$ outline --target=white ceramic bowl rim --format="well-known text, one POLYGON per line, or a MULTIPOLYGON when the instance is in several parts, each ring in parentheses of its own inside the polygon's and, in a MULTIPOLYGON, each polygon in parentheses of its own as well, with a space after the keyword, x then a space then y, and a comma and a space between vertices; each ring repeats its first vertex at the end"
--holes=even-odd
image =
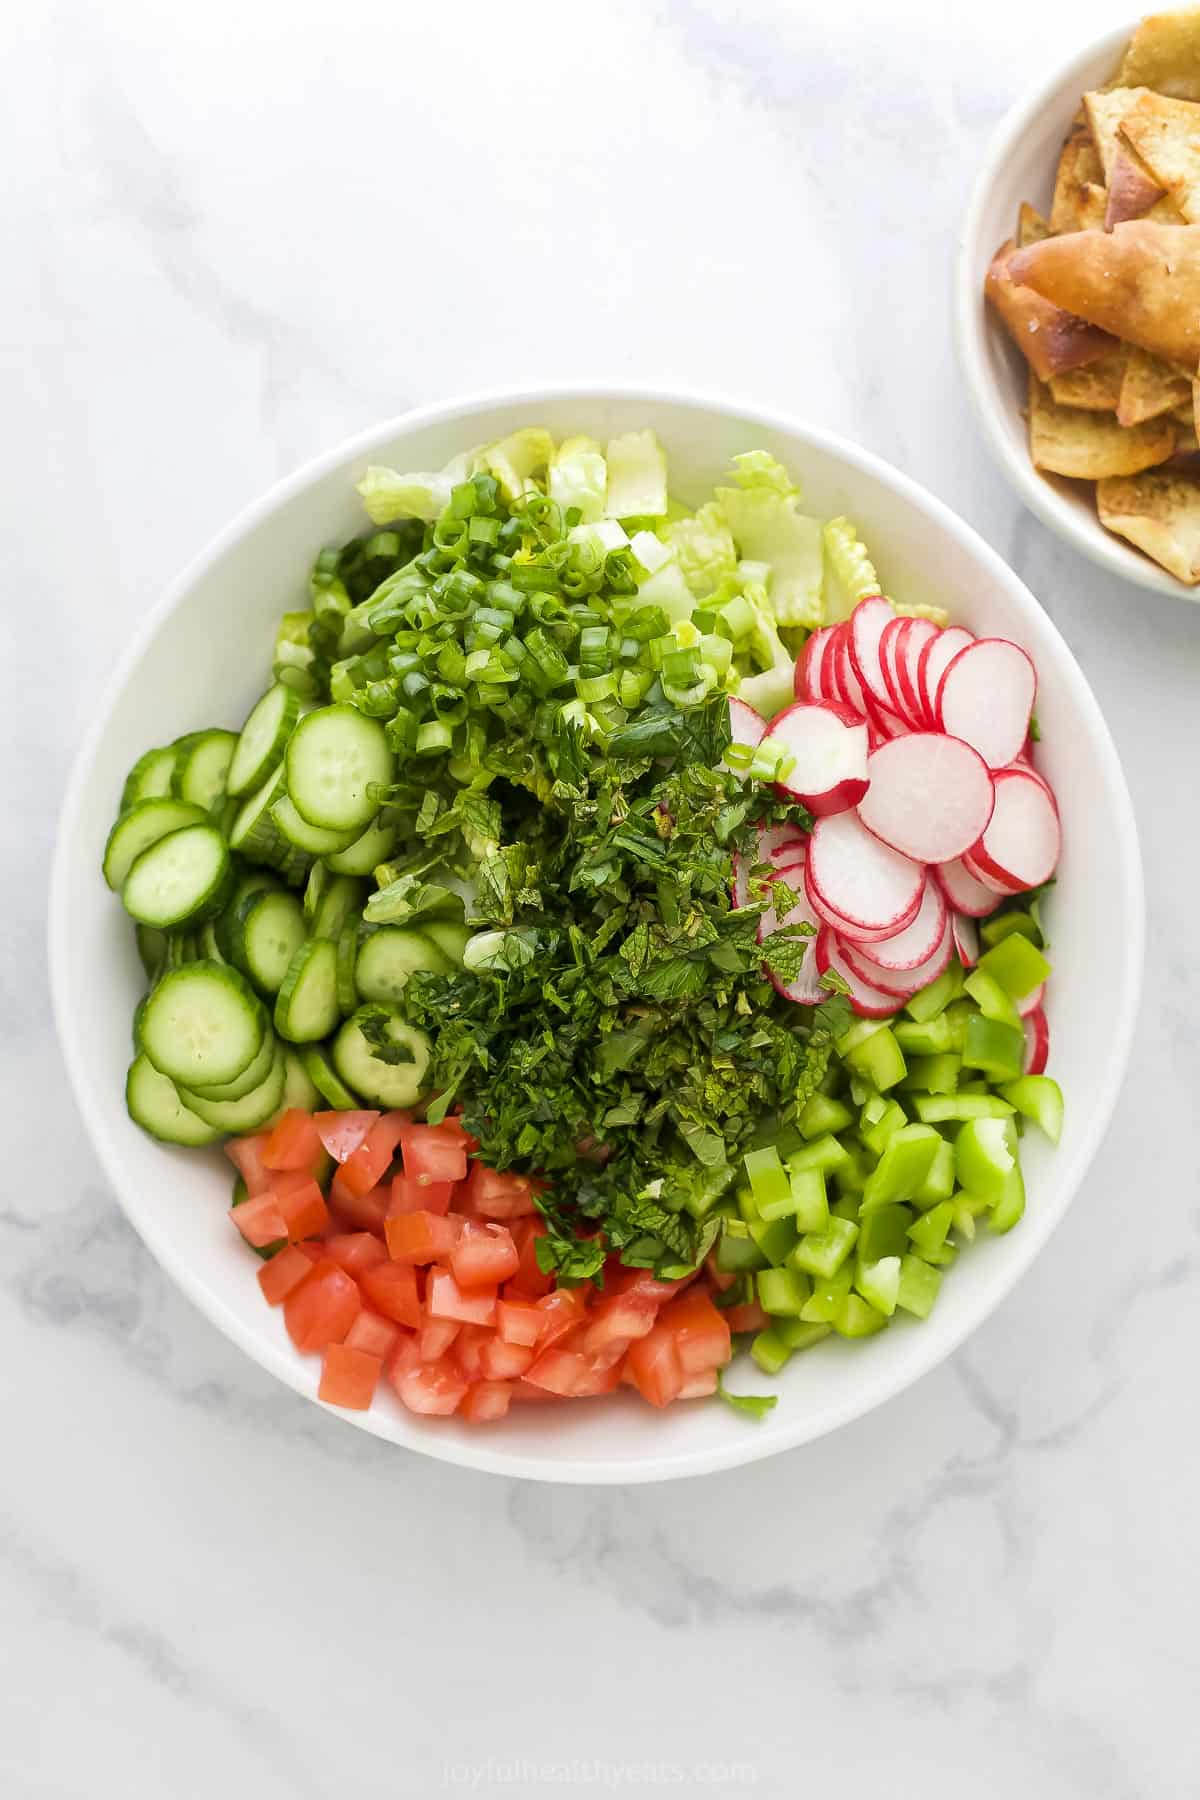
MULTIPOLYGON (((78 997, 67 991, 63 963, 75 902, 66 871, 67 850, 80 824, 87 771, 128 675, 175 606, 205 571, 283 503, 332 470, 422 426, 453 423, 495 406, 525 409, 528 417, 553 400, 637 403, 652 423, 655 407, 684 406, 735 416, 749 425, 802 437, 816 453, 828 453, 881 482, 981 561, 996 581, 1018 603, 1039 611, 1033 597, 1000 557, 940 500, 871 453, 787 416, 709 392, 613 384, 560 382, 536 387, 488 390, 405 413, 355 436, 286 477, 241 512, 176 578, 147 616, 121 657, 76 756, 61 811, 50 887, 48 927, 52 1003, 69 1077, 88 1131, 123 1208, 121 1159, 109 1117, 91 1077, 71 1021, 78 997)), ((416 1447, 441 1460, 512 1477, 567 1483, 633 1483, 691 1476, 748 1463, 824 1435, 894 1397, 946 1358, 989 1315, 1031 1265, 1075 1194, 1107 1128, 1128 1060, 1136 1017, 1144 946, 1144 896, 1134 814, 1119 761, 1096 701, 1052 622, 1042 615, 1042 627, 1062 645, 1062 675, 1073 703, 1090 723, 1100 776, 1112 797, 1129 854, 1122 862, 1126 890, 1112 901, 1120 910, 1126 955, 1124 982, 1105 995, 1109 1051, 1091 1135, 1055 1163, 1055 1205, 1029 1210, 1013 1238, 1005 1276, 955 1331, 932 1332, 900 1370, 886 1356, 872 1359, 853 1395, 798 1423, 749 1425, 715 1448, 659 1456, 644 1462, 559 1459, 550 1470, 541 1458, 505 1449, 503 1438, 481 1431, 467 1443, 429 1432, 416 1447)), ((310 1399, 282 1346, 274 1352, 196 1277, 169 1234, 135 1218, 134 1224, 166 1271, 206 1317, 261 1365, 310 1399)), ((360 1427, 395 1442, 370 1410, 350 1417, 360 1427)))
POLYGON ((1035 469, 1024 444, 1017 446, 1006 427, 1012 410, 1012 398, 998 391, 985 354, 989 333, 1003 333, 1003 327, 982 301, 982 284, 988 261, 1000 240, 984 245, 981 226, 995 188, 1020 144, 1065 91, 1080 99, 1091 83, 1087 75, 1098 66, 1115 67, 1135 28, 1128 24, 1087 45, 1013 106, 996 128, 975 181, 963 221, 955 267, 954 330, 958 356, 973 411, 991 451, 1030 509, 1049 527, 1097 565, 1151 591, 1179 599, 1196 599, 1197 594, 1137 549, 1105 529, 1094 514, 1090 515, 1063 495, 1035 469))

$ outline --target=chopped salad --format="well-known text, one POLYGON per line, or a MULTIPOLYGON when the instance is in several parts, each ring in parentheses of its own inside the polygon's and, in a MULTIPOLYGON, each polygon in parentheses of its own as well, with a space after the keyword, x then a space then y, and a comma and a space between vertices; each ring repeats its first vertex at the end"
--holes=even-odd
POLYGON ((133 920, 149 986, 136 1010, 127 1110, 155 1138, 197 1148, 222 1142, 237 1171, 229 1218, 262 1261, 258 1280, 298 1348, 323 1355, 322 1399, 368 1407, 381 1383, 413 1411, 492 1421, 523 1400, 597 1396, 626 1383, 653 1405, 714 1394, 757 1415, 775 1398, 728 1391, 723 1372, 740 1345, 767 1374, 827 1336, 864 1337, 932 1310, 944 1272, 978 1231, 1013 1227, 1025 1206, 1018 1142, 1028 1121, 1058 1141, 1063 1097, 1047 1075, 1046 946, 1039 901, 1058 863, 1059 810, 1034 757, 1036 672, 1023 647, 974 635, 935 608, 892 603, 852 522, 809 517, 789 473, 764 450, 734 457, 728 481, 695 511, 670 495, 665 454, 650 429, 599 442, 530 428, 464 453, 438 473, 367 468, 359 487, 371 528, 316 556, 306 607, 282 615, 267 688, 239 729, 202 728, 144 754, 128 775, 103 870, 133 920))

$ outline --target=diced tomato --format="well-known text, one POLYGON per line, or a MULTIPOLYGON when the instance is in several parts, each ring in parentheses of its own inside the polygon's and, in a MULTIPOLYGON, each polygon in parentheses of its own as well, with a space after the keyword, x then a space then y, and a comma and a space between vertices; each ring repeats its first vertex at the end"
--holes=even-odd
POLYGON ((590 1284, 585 1284, 578 1287, 557 1289, 535 1303, 544 1320, 540 1341, 543 1348, 553 1344, 583 1321, 586 1315, 590 1284))
POLYGON ((456 1123, 449 1122, 435 1126, 407 1121, 399 1135, 404 1172, 411 1178, 428 1182, 458 1182, 467 1176, 467 1139, 456 1123))
POLYGON ((710 1396, 716 1392, 718 1381, 718 1370, 714 1367, 697 1373, 685 1374, 678 1398, 683 1400, 710 1396))
POLYGON ((711 1252, 705 1262, 705 1273, 713 1289, 718 1292, 725 1292, 736 1283, 738 1278, 736 1274, 721 1270, 717 1264, 715 1252, 711 1252))
POLYGON ((494 1288, 478 1288, 463 1293, 451 1271, 439 1267, 430 1271, 426 1300, 426 1311, 430 1317, 483 1325, 494 1325, 497 1301, 494 1288))
POLYGON ((626 1293, 607 1293, 592 1307, 583 1346, 586 1354, 597 1356, 620 1356, 635 1340, 648 1334, 653 1327, 659 1311, 659 1301, 643 1289, 632 1289, 626 1293))
POLYGON ((701 1289, 693 1287, 670 1302, 661 1313, 662 1324, 674 1332, 681 1367, 685 1376, 698 1374, 725 1365, 731 1357, 731 1332, 727 1317, 714 1305, 710 1297, 701 1289))
POLYGON ((463 1324, 455 1337, 452 1353, 455 1361, 469 1381, 481 1379, 486 1372, 483 1366, 482 1358, 485 1345, 494 1340, 494 1335, 485 1325, 463 1324))
POLYGON ((310 1177, 289 1180, 282 1174, 278 1183, 273 1185, 271 1191, 286 1222, 288 1237, 294 1241, 315 1236, 329 1225, 329 1214, 324 1197, 318 1184, 310 1177))
POLYGON ((647 1336, 634 1342, 627 1353, 625 1366, 641 1396, 656 1407, 666 1406, 679 1397, 683 1384, 683 1373, 674 1334, 668 1326, 660 1321, 647 1336))
POLYGON ((455 1186, 453 1182, 426 1182, 401 1172, 392 1178, 388 1216, 395 1216, 422 1210, 444 1216, 448 1210, 455 1186))
POLYGON ((397 1343, 384 1359, 384 1376, 397 1390, 403 1375, 413 1368, 419 1365, 421 1361, 417 1337, 409 1332, 401 1331, 397 1343))
POLYGON ((324 1247, 323 1242, 312 1240, 306 1240, 292 1246, 311 1263, 315 1263, 324 1259, 324 1247))
POLYGON ((371 1305, 387 1318, 415 1329, 421 1325, 422 1316, 415 1269, 410 1265, 384 1261, 364 1271, 360 1278, 362 1292, 371 1305))
POLYGON ((537 1342, 545 1325, 545 1315, 534 1303, 504 1298, 497 1302, 497 1326, 500 1337, 507 1343, 522 1346, 532 1346, 537 1342))
POLYGON ((390 1200, 390 1187, 382 1184, 361 1195, 356 1195, 342 1184, 340 1169, 330 1184, 329 1200, 340 1222, 348 1229, 371 1230, 382 1237, 390 1200))
POLYGON ((261 1133, 256 1135, 233 1139, 227 1142, 224 1147, 226 1154, 240 1173, 246 1185, 248 1195, 253 1198, 265 1191, 270 1184, 270 1174, 263 1160, 263 1154, 270 1134, 261 1133))
POLYGON ((270 1170, 311 1170, 317 1165, 323 1147, 316 1123, 310 1114, 298 1108, 289 1108, 270 1132, 263 1153, 263 1163, 270 1170))
POLYGON ((548 1389, 532 1385, 525 1378, 518 1378, 512 1382, 512 1401, 518 1403, 546 1403, 561 1400, 563 1396, 548 1389))
POLYGON ((287 1224, 274 1195, 267 1191, 230 1209, 230 1216, 247 1242, 256 1248, 264 1248, 288 1236, 287 1224))
POLYGON ((365 1305, 356 1318, 344 1341, 346 1347, 364 1351, 383 1360, 391 1354, 401 1337, 401 1328, 391 1319, 365 1305))
POLYGON ((324 1402, 347 1409, 366 1410, 371 1405, 383 1366, 382 1359, 363 1350, 331 1342, 326 1348, 318 1396, 324 1402))
POLYGON ((476 1160, 471 1166, 466 1188, 466 1199, 471 1208, 482 1217, 506 1220, 536 1213, 533 1185, 529 1177, 491 1169, 476 1160))
POLYGON ((506 1380, 525 1374, 536 1358, 537 1353, 533 1346, 510 1343, 498 1336, 489 1334, 480 1349, 480 1362, 482 1373, 487 1379, 506 1380))
POLYGON ((597 1367, 596 1360, 581 1354, 555 1347, 542 1351, 523 1378, 532 1385, 566 1397, 582 1397, 611 1392, 620 1382, 620 1365, 616 1363, 606 1368, 597 1367))
POLYGON ((417 1339, 418 1357, 423 1363, 441 1359, 454 1343, 462 1327, 457 1321, 430 1318, 425 1314, 417 1339))
POLYGON ((380 1116, 378 1111, 361 1110, 357 1111, 329 1111, 317 1113, 312 1116, 322 1144, 337 1163, 344 1164, 357 1149, 380 1116))
POLYGON ((462 1417, 472 1423, 490 1422, 505 1416, 509 1408, 511 1397, 511 1388, 507 1382, 495 1380, 476 1381, 469 1389, 459 1408, 462 1417))
POLYGON ((391 1165, 407 1115, 394 1111, 383 1114, 371 1128, 364 1140, 342 1166, 341 1181, 350 1192, 357 1194, 365 1193, 379 1183, 391 1165))
POLYGON ((537 1261, 536 1247, 538 1240, 546 1235, 546 1224, 539 1214, 512 1221, 510 1227, 520 1260, 518 1270, 510 1285, 523 1297, 535 1300, 550 1293, 555 1285, 553 1275, 542 1271, 537 1261))
POLYGON ((348 1273, 357 1279, 370 1269, 387 1260, 386 1248, 371 1232, 360 1232, 335 1234, 326 1238, 324 1244, 326 1254, 348 1273))
POLYGON ((388 1252, 394 1261, 425 1264, 450 1256, 464 1222, 454 1215, 442 1216, 424 1211, 386 1218, 385 1225, 388 1252))
POLYGON ((289 1294, 284 1303, 285 1324, 294 1344, 301 1351, 323 1350, 329 1343, 340 1343, 346 1336, 361 1308, 361 1295, 356 1282, 334 1263, 324 1258, 314 1265, 308 1278, 289 1294))
POLYGON ((724 1309, 724 1317, 732 1334, 738 1334, 766 1329, 770 1322, 769 1317, 757 1301, 750 1301, 724 1309))
POLYGON ((309 1258, 296 1246, 287 1246, 262 1265, 256 1275, 262 1292, 268 1303, 273 1306, 281 1304, 292 1290, 311 1273, 313 1265, 309 1258))
POLYGON ((467 1392, 468 1385, 461 1373, 447 1357, 399 1371, 393 1379, 401 1401, 409 1410, 419 1414, 450 1415, 456 1411, 467 1392))
POLYGON ((519 1259, 511 1233, 500 1223, 467 1220, 450 1257, 451 1269, 460 1288, 497 1287, 518 1271, 519 1259))
POLYGON ((660 1305, 686 1286, 694 1277, 688 1276, 672 1281, 660 1281, 648 1270, 619 1265, 614 1270, 610 1258, 606 1275, 606 1292, 630 1296, 640 1295, 652 1300, 656 1305, 660 1305))

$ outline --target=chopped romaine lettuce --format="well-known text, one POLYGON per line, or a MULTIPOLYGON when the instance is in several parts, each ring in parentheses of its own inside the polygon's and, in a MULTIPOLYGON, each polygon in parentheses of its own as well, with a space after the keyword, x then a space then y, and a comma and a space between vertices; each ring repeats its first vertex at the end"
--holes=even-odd
POLYGON ((717 500, 743 559, 767 563, 771 570, 768 591, 775 620, 779 625, 815 628, 823 622, 821 522, 798 512, 798 491, 787 479, 785 470, 764 452, 735 458, 735 479, 742 485, 717 489, 717 500))
POLYGON ((667 480, 666 457, 653 431, 647 430, 623 434, 610 440, 607 447, 607 467, 608 479, 606 513, 618 519, 639 518, 660 518, 667 513, 667 480))
POLYGON ((579 510, 581 523, 590 524, 601 518, 606 511, 607 463, 598 443, 587 436, 576 436, 564 440, 551 460, 548 471, 548 493, 565 510, 573 507, 579 510))
POLYGON ((835 623, 847 618, 862 598, 882 592, 879 579, 865 546, 858 537, 857 529, 849 518, 839 517, 826 522, 823 534, 825 557, 825 617, 828 622, 835 623))
POLYGON ((725 578, 733 574, 737 566, 737 553, 730 529, 719 505, 710 500, 693 515, 666 524, 662 529, 663 539, 675 549, 681 570, 692 594, 700 600, 709 596, 725 578))
POLYGON ((944 608, 930 603, 915 603, 909 604, 892 601, 893 610, 900 616, 927 620, 942 629, 950 624, 950 613, 944 608))
POLYGON ((460 476, 447 472, 435 473, 423 472, 400 474, 386 466, 370 465, 356 487, 368 515, 379 526, 401 519, 413 518, 433 522, 449 502, 451 489, 460 476))
POLYGON ((495 477, 507 499, 514 499, 535 487, 534 475, 551 465, 555 448, 550 434, 542 428, 524 428, 487 447, 483 453, 483 464, 487 472, 495 477))

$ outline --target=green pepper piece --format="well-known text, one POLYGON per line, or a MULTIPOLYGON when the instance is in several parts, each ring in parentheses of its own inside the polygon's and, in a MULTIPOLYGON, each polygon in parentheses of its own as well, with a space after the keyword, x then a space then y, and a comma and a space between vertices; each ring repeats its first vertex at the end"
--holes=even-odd
POLYGON ((779 1319, 772 1328, 781 1341, 794 1353, 808 1349, 829 1335, 831 1328, 830 1324, 806 1322, 801 1319, 779 1319))
POLYGON ((1000 1092, 1003 1098, 1015 1106, 1020 1114, 1037 1125, 1055 1145, 1060 1141, 1064 1114, 1064 1103, 1061 1088, 1054 1079, 1043 1075, 1023 1075, 1001 1087, 1000 1092))
POLYGON ((890 1318, 896 1309, 901 1269, 901 1258, 897 1253, 872 1262, 866 1261, 860 1254, 856 1260, 854 1285, 860 1295, 878 1312, 890 1318))
POLYGON ((884 1021, 864 1018, 855 1021, 835 1043, 837 1054, 845 1061, 851 1054, 884 1028, 884 1021))
POLYGON ((863 1211, 886 1203, 911 1199, 927 1178, 942 1138, 929 1124, 906 1124, 891 1136, 885 1146, 876 1167, 867 1182, 862 1201, 863 1211))
POLYGON ((826 1134, 799 1148, 789 1159, 789 1170, 794 1173, 799 1170, 816 1169, 825 1174, 833 1173, 848 1159, 848 1152, 838 1139, 830 1134, 826 1134))
POLYGON ((881 1156, 890 1138, 905 1127, 908 1123, 907 1115, 899 1104, 893 1101, 888 1103, 886 1112, 878 1122, 861 1131, 863 1142, 877 1157, 881 1156))
POLYGON ((1007 1232, 1020 1220, 1025 1208, 1025 1188, 1019 1164, 1015 1163, 1005 1180, 1003 1191, 993 1207, 988 1221, 990 1230, 998 1235, 1007 1232))
POLYGON ((788 1179, 777 1149, 772 1145, 764 1148, 748 1151, 743 1160, 754 1201, 762 1217, 779 1216, 765 1213, 763 1207, 779 1201, 787 1201, 790 1193, 788 1179))
POLYGON ((863 1263, 874 1263, 884 1258, 903 1255, 908 1248, 908 1229, 913 1220, 909 1207, 897 1204, 884 1204, 876 1207, 864 1215, 859 1223, 859 1236, 856 1246, 856 1254, 863 1263))
POLYGON ((960 1190, 953 1198, 954 1230, 967 1242, 973 1241, 975 1236, 975 1220, 982 1213, 988 1210, 989 1203, 979 1196, 960 1190))
POLYGON ((1018 1167, 1016 1133, 1011 1119, 978 1118, 967 1120, 958 1136, 955 1146, 956 1173, 959 1183, 970 1193, 978 1195, 989 1203, 998 1202, 1005 1194, 1009 1176, 1018 1167))
POLYGON ((954 1045, 954 1034, 952 1021, 947 1012, 943 1012, 929 1021, 899 1021, 895 1028, 895 1036, 906 1056, 930 1057, 951 1051, 954 1045))
POLYGON ((787 1267, 777 1268, 773 1267, 759 1271, 756 1277, 757 1295, 760 1304, 768 1314, 794 1317, 798 1318, 804 1305, 811 1295, 811 1284, 803 1272, 787 1267))
POLYGON ((814 1278, 812 1297, 801 1310, 801 1322, 831 1324, 840 1302, 851 1292, 853 1273, 853 1263, 848 1259, 830 1278, 814 1278))
POLYGON ((742 1220, 726 1219, 716 1249, 716 1261, 718 1269, 724 1273, 734 1274, 761 1269, 765 1264, 765 1259, 758 1246, 750 1236, 748 1228, 742 1220))
POLYGON ((907 1072, 905 1058, 896 1034, 885 1026, 874 1032, 862 1042, 842 1054, 848 1066, 871 1083, 878 1092, 883 1093, 901 1081, 907 1072))
POLYGON ((797 1118, 797 1127, 802 1137, 808 1141, 826 1134, 836 1134, 853 1123, 853 1115, 842 1102, 820 1093, 811 1096, 797 1118))
POLYGON ((991 948, 1013 933, 1024 935, 1036 946, 1041 947, 1042 935, 1031 915, 1020 910, 996 914, 980 923, 979 930, 984 943, 991 948))
POLYGON ((899 1284, 896 1301, 898 1307, 922 1319, 928 1317, 940 1289, 941 1275, 938 1270, 914 1255, 906 1255, 901 1259, 899 1284))
POLYGON ((1051 971, 1051 965, 1037 946, 1021 933, 1012 933, 990 948, 979 960, 977 968, 993 979, 1014 1000, 1022 999, 1044 983, 1051 971))
POLYGON ((846 1147, 848 1152, 847 1159, 833 1174, 840 1198, 850 1196, 856 1199, 863 1191, 876 1159, 859 1141, 853 1139, 846 1147))
POLYGON ((963 990, 963 970, 955 961, 944 973, 908 1001, 904 1009, 914 1021, 924 1023, 937 1017, 963 990))
POLYGON ((945 1242, 953 1222, 954 1208, 948 1199, 940 1202, 918 1218, 908 1229, 907 1235, 913 1245, 924 1257, 941 1249, 945 1242))
POLYGON ((953 1053, 921 1055, 909 1060, 909 1072, 901 1087, 904 1092, 921 1092, 945 1094, 954 1093, 958 1085, 961 1067, 961 1058, 953 1053))
POLYGON ((929 1172, 924 1182, 912 1197, 915 1205, 923 1209, 933 1207, 950 1198, 954 1190, 955 1178, 954 1146, 943 1138, 935 1155, 929 1172))
POLYGON ((886 1326, 887 1320, 883 1313, 856 1293, 851 1292, 841 1300, 832 1321, 834 1329, 839 1335, 849 1338, 860 1338, 872 1335, 886 1326))
POLYGON ((750 1221, 747 1229, 768 1264, 779 1267, 797 1243, 798 1236, 794 1222, 789 1216, 770 1221, 750 1221))
POLYGON ((791 1196, 791 1211, 797 1230, 803 1233, 822 1231, 829 1220, 829 1208, 824 1174, 818 1169, 798 1169, 788 1164, 791 1196))
POLYGON ((789 1359, 792 1352, 790 1347, 779 1334, 770 1327, 757 1333, 750 1344, 750 1354, 761 1369, 769 1375, 776 1375, 789 1359))
POLYGON ((1024 1031, 977 1013, 968 1020, 962 1059, 963 1066, 980 1070, 993 1081, 1007 1081, 1019 1076, 1023 1067, 1026 1045, 1024 1031))
POLYGON ((914 1109, 922 1122, 933 1124, 979 1120, 1011 1118, 1014 1108, 1005 1100, 985 1092, 961 1091, 954 1095, 914 1095, 913 1100, 914 1109))
POLYGON ((964 987, 985 1017, 1021 1029, 1020 1016, 1012 999, 996 979, 981 967, 977 967, 965 978, 964 987))
POLYGON ((823 1232, 805 1234, 791 1255, 791 1266, 818 1277, 828 1277, 835 1273, 848 1255, 858 1236, 858 1226, 851 1221, 832 1216, 823 1232))

